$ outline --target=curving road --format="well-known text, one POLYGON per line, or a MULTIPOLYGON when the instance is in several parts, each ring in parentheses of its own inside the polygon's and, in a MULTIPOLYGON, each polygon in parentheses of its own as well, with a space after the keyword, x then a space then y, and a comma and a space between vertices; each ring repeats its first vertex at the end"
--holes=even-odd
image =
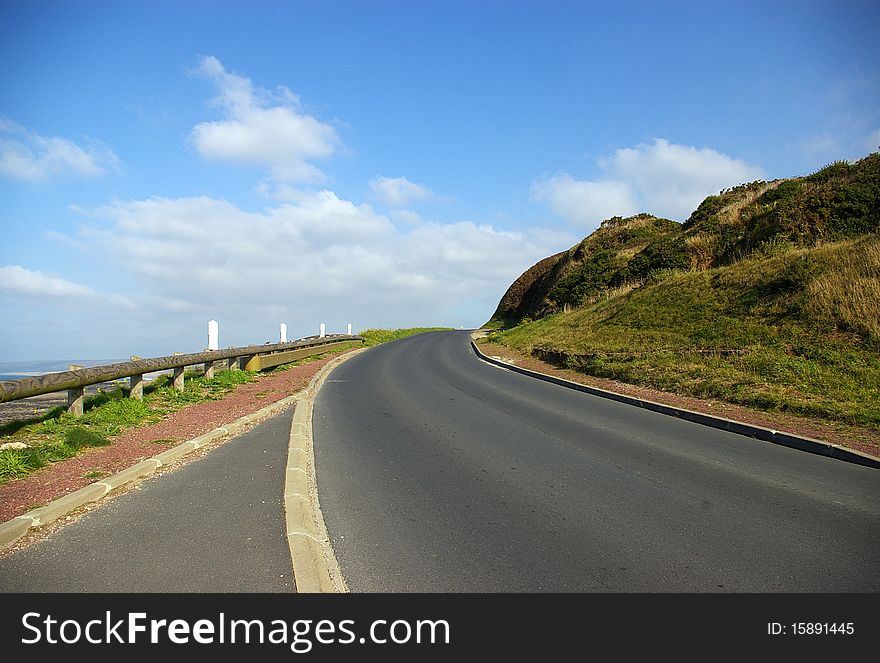
POLYGON ((877 470, 757 441, 553 385, 489 365, 473 355, 468 332, 440 332, 413 337, 374 348, 337 368, 318 394, 313 418, 315 462, 321 506, 336 555, 351 590, 362 592, 880 592, 880 474, 877 470))

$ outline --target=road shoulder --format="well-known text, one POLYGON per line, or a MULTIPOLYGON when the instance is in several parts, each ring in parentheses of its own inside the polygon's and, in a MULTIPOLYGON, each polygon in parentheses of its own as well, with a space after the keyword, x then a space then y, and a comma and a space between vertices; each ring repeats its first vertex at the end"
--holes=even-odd
MULTIPOLYGON (((782 430, 784 423, 792 423, 800 418, 782 415, 783 424, 774 429, 771 415, 728 404, 714 403, 592 377, 569 370, 561 369, 495 344, 479 344, 475 341, 485 334, 476 331, 472 336, 472 349, 483 360, 509 370, 571 388, 706 425, 774 443, 880 469, 880 445, 844 435, 839 437, 833 427, 810 422, 809 430, 817 430, 823 439, 790 431, 782 430)), ((880 442, 880 432, 874 435, 880 442)))
POLYGON ((359 349, 336 358, 322 369, 298 399, 291 427, 284 497, 287 536, 296 585, 297 593, 347 593, 348 589, 333 550, 321 510, 318 495, 313 448, 312 420, 314 399, 322 385, 335 367, 367 349, 359 349))

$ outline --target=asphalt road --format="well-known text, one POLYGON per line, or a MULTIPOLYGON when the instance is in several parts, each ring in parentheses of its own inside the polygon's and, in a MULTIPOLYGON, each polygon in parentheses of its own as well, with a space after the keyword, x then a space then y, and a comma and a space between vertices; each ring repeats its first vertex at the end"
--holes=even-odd
POLYGON ((872 469, 751 439, 574 391, 488 365, 473 355, 467 331, 425 334, 376 347, 336 368, 317 396, 313 424, 319 499, 336 555, 350 589, 361 592, 880 592, 880 472, 872 469))
POLYGON ((172 472, 146 480, 141 486, 106 502, 42 541, 0 557, 0 592, 291 592, 295 589, 286 535, 283 494, 292 412, 291 408, 172 472))

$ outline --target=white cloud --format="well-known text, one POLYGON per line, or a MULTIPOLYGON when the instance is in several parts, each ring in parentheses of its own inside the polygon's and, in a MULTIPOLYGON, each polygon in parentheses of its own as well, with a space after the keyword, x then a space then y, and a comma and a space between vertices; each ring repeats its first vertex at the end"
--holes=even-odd
POLYGON ((18 265, 9 265, 0 267, 0 290, 8 293, 39 297, 43 296, 56 297, 93 297, 97 295, 95 291, 87 286, 68 281, 58 276, 30 270, 18 265))
POLYGON ((391 178, 380 176, 369 181, 370 189, 374 197, 379 201, 391 207, 402 207, 414 202, 427 199, 433 197, 433 192, 423 185, 412 182, 405 177, 391 178))
POLYGON ((487 319, 510 282, 532 263, 574 243, 571 236, 546 231, 508 232, 466 221, 452 224, 425 222, 398 230, 389 218, 328 191, 298 192, 297 199, 259 212, 244 211, 230 202, 206 197, 173 199, 159 198, 114 203, 83 213, 109 223, 87 224, 82 237, 102 255, 114 256, 115 266, 144 287, 143 306, 155 307, 155 302, 176 300, 192 314, 234 321, 243 326, 243 343, 254 342, 254 328, 272 329, 282 319, 294 329, 298 323, 308 326, 330 315, 339 315, 339 322, 383 325, 453 323, 466 313, 466 321, 477 325, 487 319))
POLYGON ((10 178, 33 183, 47 182, 52 179, 66 176, 92 178, 101 176, 118 165, 118 159, 109 147, 97 141, 90 140, 88 145, 83 147, 65 138, 42 136, 23 127, 6 118, 0 117, 0 175, 10 178))
POLYGON ((281 182, 294 181, 319 182, 325 179, 324 174, 309 161, 330 156, 340 148, 341 142, 334 128, 303 112, 297 96, 282 86, 275 93, 254 86, 249 79, 226 71, 218 59, 211 55, 203 58, 196 72, 211 81, 220 95, 213 101, 225 114, 222 120, 198 123, 193 129, 191 137, 200 155, 207 159, 269 168, 273 180, 281 182))
POLYGON ((399 222, 413 226, 421 225, 427 222, 419 214, 411 210, 399 209, 392 209, 389 214, 391 219, 396 222, 399 222))
POLYGON ((564 173, 533 182, 531 192, 533 199, 550 204, 552 209, 574 224, 594 230, 602 220, 617 215, 624 216, 639 212, 645 212, 684 221, 705 197, 728 187, 766 177, 762 169, 708 148, 698 148, 670 143, 663 139, 655 139, 652 144, 640 144, 636 147, 619 149, 610 157, 599 161, 599 165, 606 175, 604 179, 579 181, 564 173))
POLYGON ((100 300, 115 306, 131 307, 133 303, 125 297, 118 295, 104 295, 85 285, 73 282, 56 275, 28 269, 20 265, 0 266, 0 290, 3 294, 17 296, 32 299, 53 298, 100 300))
POLYGON ((615 181, 577 181, 564 172, 532 183, 531 194, 535 200, 548 203, 554 211, 564 218, 577 225, 598 227, 598 222, 616 215, 625 216, 636 214, 639 210, 635 194, 627 183, 615 181))

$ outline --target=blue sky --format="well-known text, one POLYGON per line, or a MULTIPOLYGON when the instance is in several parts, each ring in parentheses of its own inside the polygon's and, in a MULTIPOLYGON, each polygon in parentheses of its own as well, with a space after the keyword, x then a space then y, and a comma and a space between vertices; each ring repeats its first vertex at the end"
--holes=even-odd
POLYGON ((277 340, 279 322, 287 322, 291 338, 312 334, 323 321, 331 331, 416 325, 477 326, 487 320, 508 284, 535 261, 572 245, 610 216, 647 212, 683 221, 703 197, 742 182, 806 174, 836 159, 858 159, 880 147, 880 5, 873 1, 791 2, 513 2, 280 2, 260 1, 49 2, 6 0, 0 6, 0 311, 0 360, 153 356, 204 349, 207 319, 219 320, 221 347, 277 340))

